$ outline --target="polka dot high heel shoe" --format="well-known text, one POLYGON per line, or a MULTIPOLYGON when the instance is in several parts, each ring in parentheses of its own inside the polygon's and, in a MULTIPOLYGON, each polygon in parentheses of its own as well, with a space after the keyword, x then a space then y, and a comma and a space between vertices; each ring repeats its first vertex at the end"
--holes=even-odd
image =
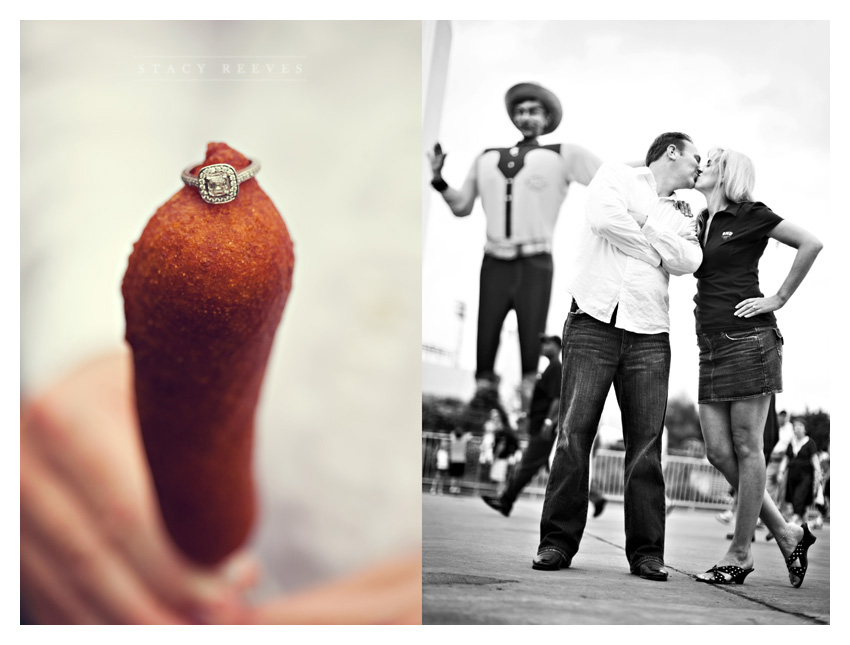
POLYGON ((745 579, 754 569, 753 567, 746 569, 732 565, 716 566, 716 565, 703 574, 696 576, 696 580, 712 584, 726 585, 731 584, 744 584, 745 579))
POLYGON ((786 565, 788 570, 790 583, 794 588, 799 588, 802 584, 807 571, 808 563, 807 553, 810 546, 814 544, 816 540, 815 536, 809 531, 808 525, 804 523, 802 527, 804 531, 803 539, 797 544, 794 550, 786 559, 786 565), (800 566, 793 566, 793 563, 799 559, 800 566))

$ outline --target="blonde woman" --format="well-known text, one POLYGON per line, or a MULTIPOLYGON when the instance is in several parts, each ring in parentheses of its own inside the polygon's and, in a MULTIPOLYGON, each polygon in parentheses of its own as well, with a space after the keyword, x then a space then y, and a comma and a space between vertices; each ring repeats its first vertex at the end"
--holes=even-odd
POLYGON ((815 541, 806 524, 799 526, 786 522, 765 490, 765 464, 762 446, 765 421, 772 394, 783 391, 781 370, 783 338, 773 312, 783 307, 805 278, 823 244, 808 232, 773 213, 764 203, 753 201, 754 167, 749 157, 731 150, 717 148, 711 150, 695 186, 705 197, 708 205, 698 218, 699 241, 703 251, 703 262, 694 275, 698 279, 695 301, 696 328, 700 352, 699 413, 708 459, 738 492, 735 529, 729 549, 716 565, 696 579, 713 584, 742 584, 754 567, 750 542, 759 516, 774 536, 786 562, 792 587, 801 586, 808 566, 807 551, 815 541), (795 260, 777 293, 764 296, 758 283, 758 262, 770 238, 797 249, 795 260))

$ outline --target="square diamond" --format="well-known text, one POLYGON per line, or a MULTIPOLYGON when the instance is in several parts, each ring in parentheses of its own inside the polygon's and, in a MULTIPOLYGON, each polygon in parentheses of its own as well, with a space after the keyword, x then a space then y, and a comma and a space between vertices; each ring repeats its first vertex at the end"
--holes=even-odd
POLYGON ((237 174, 234 168, 228 164, 215 164, 203 168, 199 174, 199 186, 201 197, 208 203, 216 204, 229 202, 235 199, 238 193, 238 185, 237 174))
POLYGON ((228 175, 223 172, 217 172, 206 175, 207 191, 211 196, 218 197, 225 195, 229 192, 230 184, 228 175))

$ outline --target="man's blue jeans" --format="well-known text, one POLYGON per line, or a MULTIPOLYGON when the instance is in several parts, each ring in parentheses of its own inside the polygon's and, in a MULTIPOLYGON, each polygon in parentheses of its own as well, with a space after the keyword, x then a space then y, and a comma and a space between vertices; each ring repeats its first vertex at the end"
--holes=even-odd
POLYGON ((561 553, 570 561, 577 552, 587 521, 590 453, 607 395, 613 382, 621 413, 625 447, 624 498, 626 554, 632 571, 647 559, 663 563, 665 527, 665 495, 661 461, 661 439, 666 409, 670 360, 669 334, 639 334, 616 328, 610 323, 604 323, 579 310, 570 312, 564 326, 563 341, 563 364, 558 444, 547 486, 541 521, 541 539, 538 553, 553 550, 561 553))

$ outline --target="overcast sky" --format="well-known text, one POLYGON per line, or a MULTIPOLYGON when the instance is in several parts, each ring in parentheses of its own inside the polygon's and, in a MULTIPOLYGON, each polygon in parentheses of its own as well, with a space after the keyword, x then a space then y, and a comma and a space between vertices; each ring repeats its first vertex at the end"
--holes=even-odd
MULTIPOLYGON (((756 168, 755 198, 821 238, 827 246, 800 289, 777 315, 785 339, 784 392, 777 397, 778 407, 801 413, 806 407, 829 409, 829 359, 831 348, 817 305, 828 301, 830 284, 824 257, 837 249, 829 229, 829 22, 677 22, 673 21, 599 22, 452 22, 453 34, 439 140, 448 154, 444 176, 453 187, 461 185, 475 156, 485 148, 512 145, 519 137, 504 109, 503 96, 508 87, 520 81, 537 81, 558 94, 565 113, 558 130, 542 139, 542 143, 578 142, 607 160, 640 160, 656 134, 676 129, 690 134, 704 156, 715 144, 736 149, 752 157, 756 168)), ((483 212, 479 203, 470 218, 455 219, 440 198, 431 198, 423 254, 423 342, 451 350, 457 346, 459 332, 454 303, 466 302, 467 314, 461 337, 461 366, 474 370, 479 268, 485 239, 483 212)), ((696 401, 698 363, 693 314, 694 278, 671 277, 670 288, 672 362, 670 396, 684 395, 696 401)), ((574 183, 563 206, 555 238, 555 277, 547 330, 558 335, 570 304, 565 282, 570 272, 577 226, 583 214, 585 188, 574 183)), ((771 241, 761 263, 761 286, 766 295, 775 293, 789 270, 795 251, 771 241)), ((506 380, 518 380, 518 347, 515 341, 501 346, 496 366, 506 380)), ((683 191, 681 196, 701 208, 702 196, 694 191, 683 191)))

